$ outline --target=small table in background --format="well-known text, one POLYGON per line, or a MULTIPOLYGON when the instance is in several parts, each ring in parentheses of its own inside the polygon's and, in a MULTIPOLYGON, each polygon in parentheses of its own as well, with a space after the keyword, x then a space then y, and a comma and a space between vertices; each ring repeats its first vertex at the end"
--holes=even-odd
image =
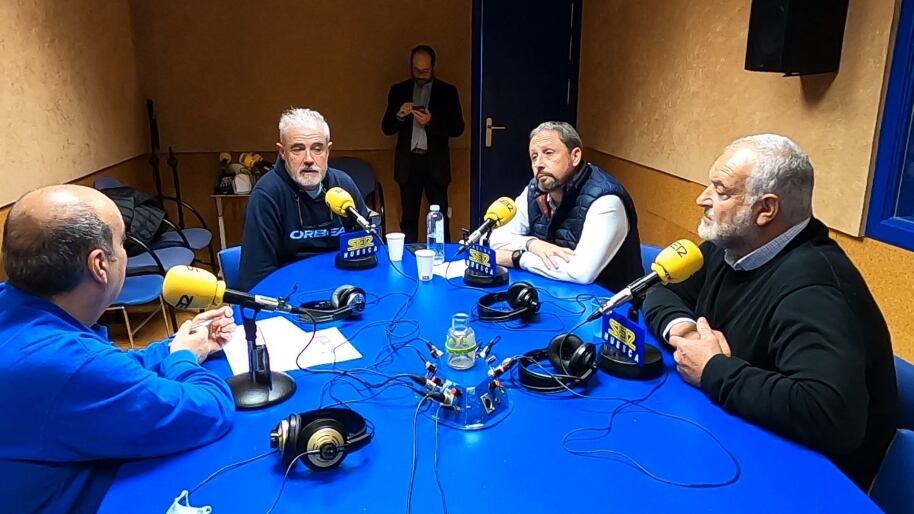
POLYGON ((251 196, 248 194, 214 194, 210 196, 214 199, 216 207, 219 231, 220 243, 220 250, 226 249, 226 242, 225 227, 223 213, 223 206, 222 202, 223 198, 242 198, 246 199, 251 196))

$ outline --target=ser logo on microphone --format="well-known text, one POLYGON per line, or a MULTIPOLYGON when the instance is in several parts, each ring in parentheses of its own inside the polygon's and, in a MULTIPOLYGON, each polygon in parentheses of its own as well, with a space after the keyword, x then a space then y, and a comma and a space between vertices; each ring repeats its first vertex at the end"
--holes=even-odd
POLYGON ((488 254, 479 251, 473 248, 469 249, 469 259, 473 262, 479 264, 483 266, 491 266, 490 257, 488 254))
POLYGON ((352 252, 360 250, 374 246, 374 238, 371 234, 363 237, 358 237, 348 240, 347 251, 352 252))
POLYGON ((185 295, 181 295, 177 302, 175 303, 175 307, 182 309, 187 309, 191 305, 193 301, 193 297, 189 295, 183 294, 185 295))
POLYGON ((671 244, 670 248, 674 250, 677 255, 681 257, 686 257, 689 252, 688 248, 683 244, 678 241, 671 244))

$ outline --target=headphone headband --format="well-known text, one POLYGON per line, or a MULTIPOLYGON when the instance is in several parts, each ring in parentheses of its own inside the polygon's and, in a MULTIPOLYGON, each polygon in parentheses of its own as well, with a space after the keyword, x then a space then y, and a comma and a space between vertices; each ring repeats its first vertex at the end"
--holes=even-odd
POLYGON ((581 370, 579 374, 572 374, 570 369, 568 374, 563 374, 557 369, 555 373, 551 374, 542 370, 535 370, 541 367, 542 363, 550 361, 549 351, 545 349, 539 349, 525 353, 518 366, 518 374, 521 385, 528 389, 539 392, 558 392, 573 388, 588 381, 596 370, 596 365, 591 365, 581 370))
POLYGON ((329 300, 320 300, 304 302, 300 305, 300 309, 306 311, 313 319, 316 324, 327 323, 348 318, 365 309, 366 294, 363 289, 350 285, 344 285, 335 289, 329 300))
POLYGON ((480 320, 497 322, 514 320, 519 318, 528 319, 538 312, 540 306, 537 289, 531 284, 524 281, 513 283, 506 291, 484 294, 477 302, 477 310, 480 320), (505 301, 511 309, 508 310, 497 309, 492 306, 505 301))

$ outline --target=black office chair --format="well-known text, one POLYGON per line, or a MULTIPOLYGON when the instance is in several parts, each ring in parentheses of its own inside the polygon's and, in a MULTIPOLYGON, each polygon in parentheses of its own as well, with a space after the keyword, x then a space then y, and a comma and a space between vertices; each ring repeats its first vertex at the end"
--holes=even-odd
POLYGON ((363 197, 368 207, 373 213, 371 221, 382 228, 386 223, 385 203, 382 185, 377 180, 376 173, 370 164, 362 159, 351 157, 338 157, 329 160, 329 166, 343 171, 349 175, 355 183, 363 197))

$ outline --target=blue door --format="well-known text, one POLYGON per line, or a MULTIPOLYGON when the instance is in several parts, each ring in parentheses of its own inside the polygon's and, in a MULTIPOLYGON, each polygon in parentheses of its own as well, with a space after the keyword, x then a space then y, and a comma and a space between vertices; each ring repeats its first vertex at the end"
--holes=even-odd
POLYGON ((471 224, 480 222, 487 207, 499 196, 516 197, 531 177, 528 149, 528 133, 542 121, 559 121, 576 122, 580 36, 581 0, 474 0, 473 27, 474 33, 473 66, 471 178, 471 224))

